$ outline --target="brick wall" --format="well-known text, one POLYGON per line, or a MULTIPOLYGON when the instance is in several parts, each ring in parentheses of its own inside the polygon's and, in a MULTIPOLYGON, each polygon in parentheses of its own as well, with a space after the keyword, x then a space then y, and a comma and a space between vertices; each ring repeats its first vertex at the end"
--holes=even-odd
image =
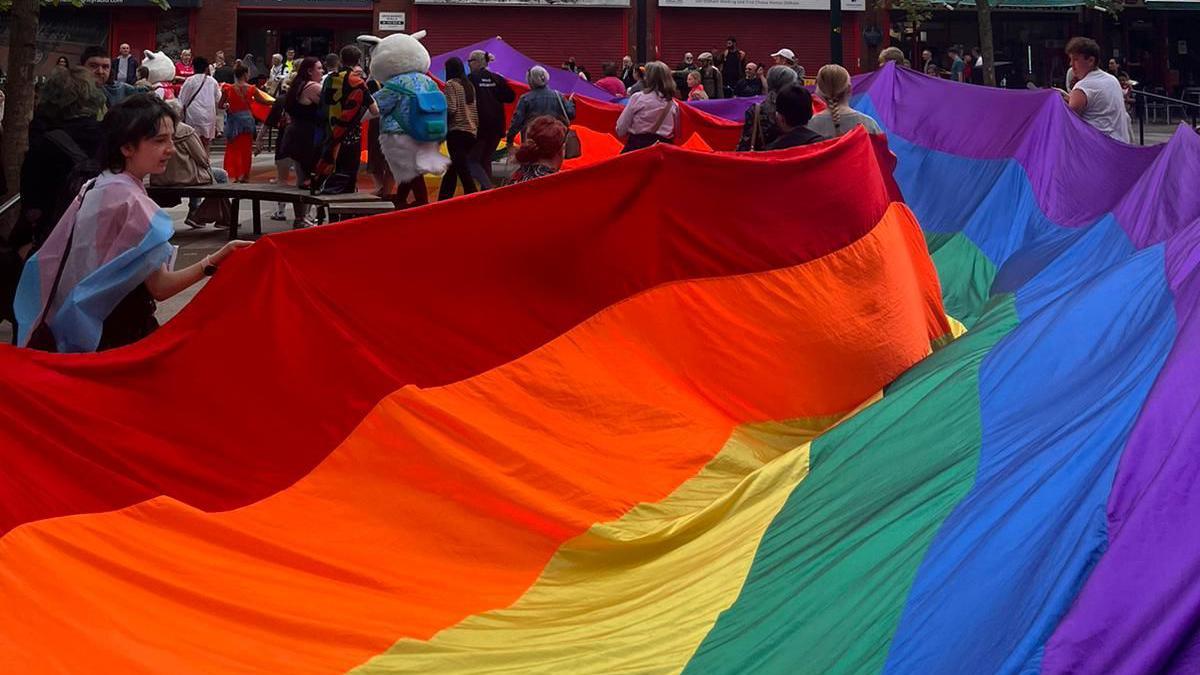
POLYGON ((217 50, 224 50, 227 60, 235 58, 237 11, 237 0, 205 0, 203 6, 196 11, 192 33, 194 37, 193 52, 211 59, 217 50))

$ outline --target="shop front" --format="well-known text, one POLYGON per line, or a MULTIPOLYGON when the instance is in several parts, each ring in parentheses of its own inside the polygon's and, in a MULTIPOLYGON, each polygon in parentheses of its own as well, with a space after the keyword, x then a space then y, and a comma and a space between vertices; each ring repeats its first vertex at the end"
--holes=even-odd
POLYGON ((630 0, 579 0, 568 4, 531 0, 499 1, 488 3, 471 0, 416 0, 408 20, 412 30, 427 30, 425 44, 431 53, 438 54, 495 37, 501 37, 515 49, 548 66, 557 67, 571 57, 595 78, 599 77, 601 64, 607 61, 619 62, 630 50, 629 38, 630 0))
POLYGON ((297 55, 322 57, 356 41, 357 36, 372 33, 373 4, 371 0, 323 0, 319 2, 302 0, 240 0, 237 11, 236 54, 240 57, 251 54, 259 66, 268 66, 273 53, 285 54, 287 49, 294 49, 297 55))
MULTIPOLYGON (((66 57, 71 64, 78 64, 80 56, 85 48, 96 45, 104 47, 109 54, 116 54, 120 44, 127 43, 138 56, 145 50, 162 50, 173 56, 191 43, 194 11, 201 5, 200 0, 172 0, 172 11, 165 11, 146 0, 84 0, 82 6, 46 6, 40 9, 35 58, 35 77, 46 77, 52 72, 59 57, 66 57)), ((7 15, 0 15, 0 64, 7 64, 8 42, 7 15)))
MULTIPOLYGON (((782 48, 791 49, 810 76, 830 60, 830 38, 831 34, 829 4, 826 0, 658 0, 659 10, 655 31, 660 57, 672 66, 679 64, 687 51, 696 56, 705 51, 716 53, 724 50, 728 37, 737 37, 739 47, 753 62, 771 64, 770 55, 782 48)), ((860 19, 865 9, 865 0, 842 0, 843 63, 854 73, 863 44, 860 34, 860 19)))

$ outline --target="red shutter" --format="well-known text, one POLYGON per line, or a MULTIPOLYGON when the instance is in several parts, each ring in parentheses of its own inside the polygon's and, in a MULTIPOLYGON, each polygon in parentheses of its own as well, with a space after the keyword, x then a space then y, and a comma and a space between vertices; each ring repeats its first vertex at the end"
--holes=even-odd
POLYGON ((413 30, 428 30, 428 36, 422 40, 432 55, 436 55, 498 36, 525 55, 550 67, 559 67, 569 56, 574 56, 578 65, 587 69, 594 79, 600 79, 600 65, 607 60, 619 63, 628 52, 627 9, 600 7, 527 6, 509 7, 416 5, 413 30))
MULTIPOLYGON (((659 11, 658 29, 660 58, 673 67, 682 62, 684 53, 690 52, 697 56, 704 51, 716 53, 724 50, 725 41, 730 37, 737 37, 739 48, 755 63, 772 64, 770 55, 784 46, 794 51, 809 77, 815 76, 817 70, 829 61, 830 26, 828 11, 802 10, 730 9, 661 7, 659 11)), ((843 12, 843 62, 852 73, 857 72, 861 39, 858 29, 858 12, 843 12)))

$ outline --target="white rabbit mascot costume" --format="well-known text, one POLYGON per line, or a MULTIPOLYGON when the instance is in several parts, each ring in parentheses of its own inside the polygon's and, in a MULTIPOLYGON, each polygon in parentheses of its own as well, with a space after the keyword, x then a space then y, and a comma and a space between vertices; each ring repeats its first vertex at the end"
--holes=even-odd
POLYGON ((145 49, 144 53, 145 57, 141 65, 147 68, 149 72, 147 79, 152 85, 154 93, 161 99, 168 100, 174 98, 174 92, 171 85, 176 73, 174 62, 163 52, 151 52, 145 49))
POLYGON ((382 39, 372 36, 359 36, 358 41, 373 45, 369 75, 383 86, 374 96, 380 111, 380 145, 397 184, 409 183, 424 174, 443 175, 451 161, 438 151, 447 133, 446 101, 435 81, 426 74, 431 62, 429 53, 419 40, 425 36, 425 30, 412 34, 394 33, 382 39))

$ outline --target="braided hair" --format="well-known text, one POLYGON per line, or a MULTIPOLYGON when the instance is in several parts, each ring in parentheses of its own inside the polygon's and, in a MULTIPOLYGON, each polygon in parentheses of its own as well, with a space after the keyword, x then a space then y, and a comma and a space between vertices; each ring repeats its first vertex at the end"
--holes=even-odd
POLYGON ((822 67, 816 77, 816 89, 821 98, 827 103, 834 126, 836 135, 841 135, 841 107, 847 104, 851 93, 851 84, 849 72, 842 66, 837 64, 829 64, 822 67))

